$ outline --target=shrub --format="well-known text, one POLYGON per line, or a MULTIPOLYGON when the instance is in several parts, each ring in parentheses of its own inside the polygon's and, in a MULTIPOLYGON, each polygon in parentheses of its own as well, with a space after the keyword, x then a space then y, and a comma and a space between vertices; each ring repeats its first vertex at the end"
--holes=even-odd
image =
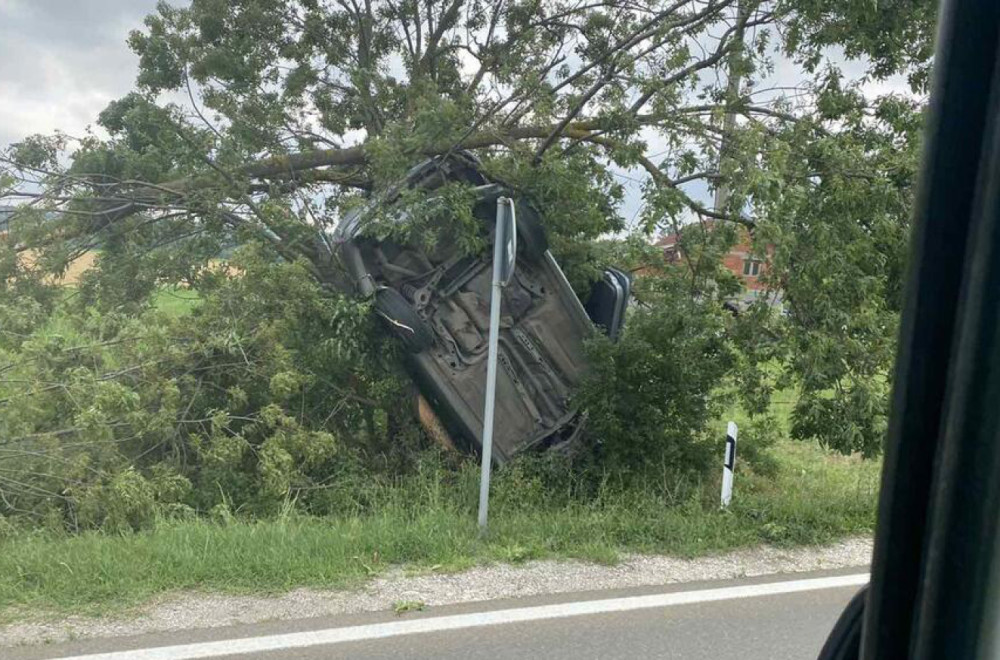
POLYGON ((249 246, 235 255, 231 269, 204 272, 197 281, 199 302, 188 313, 169 315, 135 301, 124 314, 115 303, 117 292, 84 283, 79 291, 67 294, 50 319, 25 337, 1 337, 0 421, 0 487, 4 496, 0 513, 61 522, 70 529, 106 528, 118 531, 148 527, 157 516, 212 511, 222 504, 228 511, 269 516, 294 499, 303 510, 321 512, 345 505, 326 496, 338 477, 349 478, 363 462, 374 469, 400 471, 420 439, 408 402, 408 379, 401 373, 394 343, 380 332, 365 305, 322 290, 302 263, 280 262, 249 246))
POLYGON ((627 331, 617 344, 604 337, 593 338, 588 349, 592 370, 578 394, 576 403, 588 413, 587 432, 593 454, 599 456, 604 466, 613 473, 659 479, 674 483, 700 476, 708 466, 716 438, 708 437, 704 427, 718 412, 719 404, 714 394, 733 359, 725 337, 726 318, 720 306, 693 299, 681 279, 657 278, 650 284, 656 297, 656 305, 635 309, 629 318, 627 331))

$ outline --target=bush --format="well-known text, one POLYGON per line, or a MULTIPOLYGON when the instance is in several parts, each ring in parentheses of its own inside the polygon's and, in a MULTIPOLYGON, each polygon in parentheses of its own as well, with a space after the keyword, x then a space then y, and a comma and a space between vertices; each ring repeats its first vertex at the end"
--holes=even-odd
POLYGON ((1 337, 0 428, 0 487, 5 497, 0 513, 50 521, 58 519, 69 529, 105 528, 120 531, 148 527, 156 517, 217 510, 218 505, 242 514, 272 515, 292 499, 305 511, 323 513, 346 506, 344 500, 329 497, 340 477, 355 483, 360 466, 392 472, 403 471, 421 437, 409 405, 408 379, 401 373, 394 343, 380 332, 365 305, 322 290, 302 263, 279 262, 253 247, 241 249, 228 270, 205 271, 198 281, 198 304, 187 313, 170 315, 134 301, 126 314, 116 303, 116 293, 86 281, 76 293, 65 292, 54 314, 25 337, 1 337))
MULTIPOLYGON (((105 287, 116 264, 100 262, 74 293, 64 292, 53 314, 25 335, 0 337, 5 381, 0 382, 0 438, 1 513, 71 530, 105 529, 117 532, 146 529, 162 518, 207 515, 218 520, 273 516, 292 508, 308 514, 362 514, 398 504, 386 500, 386 493, 414 493, 432 509, 445 500, 474 506, 478 473, 474 462, 423 451, 426 443, 413 415, 409 379, 402 371, 398 346, 378 328, 367 306, 319 287, 305 263, 280 261, 253 245, 239 249, 227 268, 202 271, 194 278, 196 304, 181 313, 166 314, 151 305, 157 294, 134 300, 132 287, 105 287)), ((732 363, 726 316, 717 302, 693 295, 686 277, 645 277, 642 295, 652 305, 632 311, 620 344, 596 336, 587 347, 592 369, 575 402, 588 413, 588 440, 578 455, 525 456, 499 473, 494 493, 497 510, 526 511, 544 505, 594 502, 637 485, 654 488, 669 502, 685 501, 720 454, 721 435, 704 427, 719 411, 715 392, 732 363)))
POLYGON ((718 414, 720 405, 714 393, 731 365, 732 356, 724 334, 726 319, 720 306, 693 299, 681 279, 657 278, 648 285, 655 287, 656 305, 635 310, 629 317, 627 331, 617 344, 602 336, 594 338, 587 349, 593 369, 578 393, 577 404, 588 413, 587 432, 593 454, 612 473, 652 478, 670 485, 699 478, 707 468, 719 439, 706 434, 706 423, 718 414))

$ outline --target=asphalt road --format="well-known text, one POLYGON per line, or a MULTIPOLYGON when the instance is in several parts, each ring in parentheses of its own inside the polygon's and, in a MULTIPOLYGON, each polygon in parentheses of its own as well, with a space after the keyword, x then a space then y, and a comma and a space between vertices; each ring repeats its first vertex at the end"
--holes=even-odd
POLYGON ((74 658, 78 660, 174 660, 190 658, 239 658, 292 660, 433 658, 437 660, 545 658, 549 660, 623 659, 648 658, 770 660, 815 658, 840 611, 866 578, 866 569, 851 570, 607 592, 596 592, 445 607, 401 616, 383 613, 280 622, 207 630, 185 631, 128 638, 80 641, 61 645, 0 649, 0 655, 11 660, 38 660, 44 658, 74 658))

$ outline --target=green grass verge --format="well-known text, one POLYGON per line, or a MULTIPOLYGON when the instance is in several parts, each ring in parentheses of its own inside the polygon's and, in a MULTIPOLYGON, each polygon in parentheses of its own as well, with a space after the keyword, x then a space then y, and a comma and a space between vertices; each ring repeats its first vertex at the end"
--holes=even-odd
POLYGON ((727 512, 717 509, 718 483, 705 483, 701 495, 676 504, 640 490, 599 497, 585 505, 563 498, 561 504, 548 506, 528 482, 498 474, 489 537, 480 540, 475 523, 475 470, 462 470, 458 484, 441 484, 439 471, 413 483, 391 486, 374 514, 319 519, 294 515, 258 522, 165 521, 152 530, 123 536, 94 533, 69 536, 46 532, 14 533, 0 541, 0 617, 8 621, 45 612, 51 615, 67 612, 94 614, 123 610, 164 592, 193 589, 240 593, 277 592, 300 586, 341 587, 353 585, 396 564, 419 570, 456 570, 491 561, 516 562, 545 557, 569 557, 612 563, 624 552, 659 553, 690 557, 767 543, 780 545, 817 544, 872 530, 879 464, 829 455, 811 444, 783 443, 775 451, 781 458, 776 475, 738 474, 733 505, 727 512))
POLYGON ((200 302, 200 297, 197 292, 189 289, 174 287, 162 287, 157 290, 153 296, 153 304, 155 308, 172 316, 180 316, 193 310, 196 305, 200 302))

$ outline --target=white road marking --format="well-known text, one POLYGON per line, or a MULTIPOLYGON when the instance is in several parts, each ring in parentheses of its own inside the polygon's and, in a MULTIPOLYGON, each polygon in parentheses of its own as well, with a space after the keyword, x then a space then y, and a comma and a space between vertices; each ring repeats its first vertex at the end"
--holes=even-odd
POLYGON ((869 573, 855 574, 660 594, 575 602, 436 617, 255 637, 73 656, 62 660, 185 660, 267 652, 368 640, 404 635, 561 618, 768 596, 865 585, 869 580, 869 573))

